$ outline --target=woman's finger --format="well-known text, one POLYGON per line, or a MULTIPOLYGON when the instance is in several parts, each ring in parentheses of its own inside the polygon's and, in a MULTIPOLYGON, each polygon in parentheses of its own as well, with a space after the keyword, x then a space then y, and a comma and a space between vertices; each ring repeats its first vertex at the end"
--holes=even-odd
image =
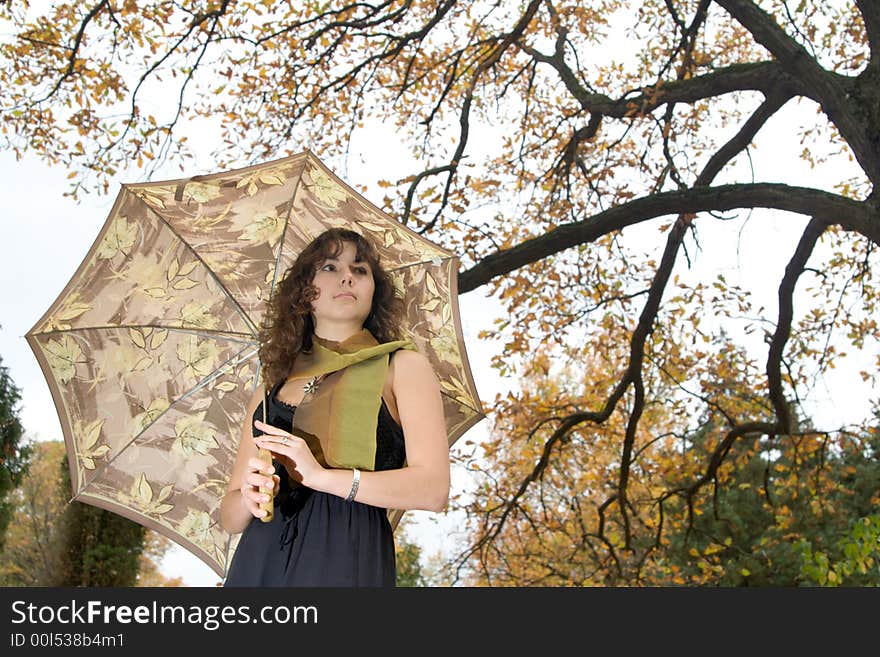
POLYGON ((266 513, 266 511, 260 507, 260 498, 262 494, 257 493, 256 489, 247 485, 241 486, 242 500, 247 511, 252 515, 256 517, 263 517, 266 513))
POLYGON ((255 426, 266 434, 274 436, 290 436, 290 434, 282 429, 269 425, 257 420, 255 422, 255 426))
POLYGON ((269 488, 274 487, 274 480, 272 476, 267 476, 257 473, 250 473, 246 478, 246 483, 251 486, 256 488, 263 487, 269 488))
POLYGON ((269 475, 274 474, 274 466, 270 463, 268 464, 263 460, 257 457, 253 457, 248 460, 248 466, 251 471, 260 472, 269 475))
POLYGON ((278 454, 289 457, 293 457, 294 452, 291 448, 291 442, 289 439, 275 440, 265 440, 257 439, 257 443, 258 447, 266 449, 274 454, 278 454))

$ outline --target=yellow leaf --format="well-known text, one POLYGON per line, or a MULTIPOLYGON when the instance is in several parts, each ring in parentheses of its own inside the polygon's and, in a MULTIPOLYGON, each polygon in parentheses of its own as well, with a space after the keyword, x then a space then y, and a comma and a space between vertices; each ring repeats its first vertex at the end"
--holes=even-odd
POLYGON ((129 334, 132 341, 138 348, 144 349, 146 346, 144 338, 140 331, 133 329, 129 329, 129 334))
POLYGON ((84 428, 82 442, 83 451, 88 451, 96 444, 99 439, 104 419, 102 418, 92 422, 84 428))
POLYGON ((168 484, 161 490, 157 499, 158 502, 162 502, 170 496, 173 490, 173 484, 168 484))
POLYGON ((199 263, 199 260, 194 260, 179 268, 177 275, 182 276, 186 276, 193 271, 199 263))
POLYGON ((427 288, 432 295, 439 298, 440 294, 437 285, 432 276, 428 272, 425 275, 425 280, 427 288))
POLYGON ((148 368, 153 362, 152 357, 146 356, 140 359, 139 359, 132 369, 132 371, 141 371, 148 368))
POLYGON ((155 332, 151 337, 150 346, 152 349, 156 349, 158 347, 166 340, 168 333, 168 329, 160 329, 155 332))
POLYGON ((57 321, 68 321, 77 317, 92 308, 90 304, 79 302, 75 303, 72 303, 64 307, 57 317, 57 321))
POLYGON ((199 283, 187 278, 179 280, 172 284, 172 288, 179 290, 183 290, 190 289, 200 284, 199 283))
POLYGON ((139 501, 145 506, 149 505, 152 500, 153 494, 152 488, 146 478, 145 473, 142 473, 134 486, 134 495, 138 501, 139 501))

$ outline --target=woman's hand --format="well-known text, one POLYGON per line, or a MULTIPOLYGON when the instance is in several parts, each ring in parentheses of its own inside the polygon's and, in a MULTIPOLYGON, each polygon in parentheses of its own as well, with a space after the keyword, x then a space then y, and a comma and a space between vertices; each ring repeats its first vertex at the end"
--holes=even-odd
POLYGON ((305 440, 276 427, 269 425, 257 420, 254 426, 265 433, 253 439, 257 447, 269 450, 285 468, 292 479, 308 487, 312 487, 325 469, 318 463, 305 440))
POLYGON ((280 477, 274 473, 274 466, 269 462, 268 467, 265 461, 257 457, 251 457, 247 463, 247 471, 244 482, 240 488, 242 504, 252 516, 259 518, 263 517, 268 513, 260 507, 260 503, 269 501, 269 496, 261 491, 260 487, 273 487, 273 496, 277 494, 280 483, 280 477))

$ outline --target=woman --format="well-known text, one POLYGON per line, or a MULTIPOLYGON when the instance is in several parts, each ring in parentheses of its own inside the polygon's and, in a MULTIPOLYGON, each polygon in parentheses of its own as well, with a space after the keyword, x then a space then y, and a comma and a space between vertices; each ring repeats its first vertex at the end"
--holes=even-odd
POLYGON ((285 274, 269 304, 260 337, 260 353, 267 392, 259 388, 250 401, 235 462, 221 507, 222 526, 232 534, 244 531, 229 569, 224 586, 394 586, 396 574, 393 537, 386 508, 443 511, 450 491, 448 447, 438 381, 427 359, 408 341, 397 340, 402 304, 372 245, 356 232, 331 228, 308 245, 285 274), (274 456, 271 467, 257 456, 261 448, 274 456), (265 510, 271 499, 261 488, 273 490, 274 506, 272 515, 265 510))

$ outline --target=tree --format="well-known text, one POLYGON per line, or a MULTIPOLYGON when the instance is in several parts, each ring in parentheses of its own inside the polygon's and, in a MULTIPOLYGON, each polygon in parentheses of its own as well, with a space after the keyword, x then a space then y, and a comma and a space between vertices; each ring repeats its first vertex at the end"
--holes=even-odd
POLYGON ((613 418, 601 428, 578 427, 548 453, 544 449, 554 416, 564 414, 566 407, 588 405, 606 367, 599 358, 582 369, 552 372, 546 354, 537 354, 523 381, 523 390, 499 402, 492 439, 478 446, 467 462, 478 471, 472 498, 464 504, 474 545, 458 566, 468 585, 524 586, 651 585, 794 586, 804 584, 879 585, 880 578, 876 507, 880 504, 880 448, 876 429, 867 435, 821 435, 792 409, 797 431, 772 441, 759 437, 734 443, 710 485, 696 495, 685 495, 698 465, 714 452, 726 433, 717 418, 707 417, 696 431, 679 433, 687 425, 665 411, 662 404, 649 402, 635 444, 637 451, 628 506, 634 541, 624 549, 621 517, 600 504, 612 493, 617 457, 614 438, 620 418, 613 418), (523 477, 542 459, 548 463, 532 486, 522 486, 523 477), (659 497, 654 492, 678 488, 679 494, 659 497), (533 418, 543 420, 535 428, 533 418))
POLYGON ((461 504, 467 514, 472 546, 459 558, 454 580, 463 579, 469 585, 514 586, 574 586, 631 585, 643 583, 645 572, 657 557, 656 535, 662 528, 669 534, 670 513, 657 513, 656 495, 678 474, 693 470, 693 458, 681 448, 675 429, 681 424, 662 401, 670 391, 655 387, 659 399, 646 400, 646 412, 634 441, 633 465, 627 518, 613 512, 612 502, 619 465, 619 434, 626 429, 627 409, 622 408, 600 425, 579 424, 558 441, 550 441, 560 418, 567 417, 571 409, 594 404, 616 369, 603 353, 582 366, 555 367, 548 351, 535 353, 529 367, 522 374, 522 389, 496 401, 495 427, 489 440, 474 446, 472 453, 461 456, 466 466, 476 471, 474 491, 461 504), (629 546, 623 545, 627 530, 634 536, 629 546))
POLYGON ((0 583, 5 586, 50 586, 57 576, 59 560, 56 541, 58 520, 67 501, 61 486, 61 472, 57 465, 65 455, 63 443, 59 441, 42 441, 33 443, 32 462, 28 472, 15 490, 13 495, 12 518, 5 547, 0 553, 0 583))
POLYGON ((160 571, 159 565, 166 552, 171 545, 170 540, 157 532, 148 529, 145 538, 145 546, 144 551, 141 555, 136 585, 142 587, 176 587, 183 586, 183 581, 181 577, 166 578, 160 571))
MULTIPOLYGON (((652 575, 667 584, 670 578, 677 583, 752 586, 786 586, 826 584, 829 561, 833 579, 846 584, 880 586, 880 569, 870 567, 879 554, 871 516, 880 501, 880 455, 876 429, 866 435, 822 435, 805 420, 800 420, 796 433, 771 442, 761 438, 739 442, 732 448, 731 463, 742 464, 723 473, 703 501, 693 522, 677 524, 678 531, 670 531, 667 546, 652 575)), ((703 434, 694 437, 694 447, 704 451, 714 434, 717 441, 719 429, 708 424, 703 434)))
POLYGON ((420 560, 421 554, 421 549, 418 545, 398 536, 396 548, 397 570, 397 587, 422 587, 426 585, 424 577, 422 576, 420 560))
POLYGON ((14 384, 8 374, 8 369, 3 365, 0 357, 0 551, 4 549, 9 525, 15 504, 9 499, 13 491, 21 482, 27 471, 30 457, 30 446, 23 441, 23 428, 19 418, 17 405, 20 400, 20 391, 14 384))
MULTIPOLYGON (((656 519, 642 528, 631 516, 631 500, 652 495, 656 508, 671 497, 691 506, 732 462, 733 445, 764 439, 772 443, 796 435, 791 409, 808 405, 817 383, 851 349, 867 362, 861 377, 876 383, 878 210, 875 188, 880 171, 880 8, 870 0, 786 3, 782 0, 596 0, 530 0, 518 3, 400 0, 377 3, 273 3, 206 0, 189 5, 96 0, 87 4, 59 2, 41 12, 12 2, 0 8, 13 36, 0 49, 0 111, 3 145, 19 153, 29 149, 71 170, 73 195, 104 188, 122 165, 143 165, 147 176, 170 157, 182 163, 194 154, 186 138, 194 126, 219 126, 217 166, 309 148, 332 162, 342 158, 358 131, 379 123, 397 126, 419 166, 399 180, 384 181, 386 206, 406 224, 463 256, 460 293, 484 287, 506 304, 508 316, 479 337, 504 344, 495 365, 502 374, 514 374, 541 344, 555 349, 552 357, 581 363, 601 345, 615 369, 583 406, 574 403, 547 422, 539 459, 520 481, 526 489, 536 486, 562 446, 579 432, 605 434, 617 461, 595 507, 614 520, 598 529, 613 561, 647 541, 659 549, 665 539, 656 519), (701 255, 702 238, 727 221, 743 227, 750 210, 777 210, 801 231, 797 244, 754 266, 781 272, 762 281, 777 288, 776 307, 762 307, 753 294, 717 272, 694 279, 692 266, 701 255), (648 404, 664 404, 672 417, 693 418, 680 435, 690 435, 708 414, 724 429, 703 462, 689 465, 690 483, 641 490, 637 461, 648 404), (769 131, 802 140, 802 152, 791 151, 825 174, 821 185, 785 184, 756 178, 748 163, 759 161, 769 131), (760 359, 743 347, 749 333, 762 337, 760 359), (622 48, 606 47, 609 34, 626 40, 622 48), (789 111, 794 104, 816 110, 812 117, 789 111), (171 102, 160 108, 153 101, 161 91, 171 102)), ((832 426, 808 439, 818 441, 854 427, 832 426)), ((858 433, 868 430, 866 417, 850 419, 858 433)))
MULTIPOLYGON (((145 548, 146 528, 122 516, 94 506, 73 500, 65 508, 59 521, 59 565, 54 586, 115 587, 130 587, 136 584, 142 556, 145 548)), ((62 486, 64 490, 72 490, 66 455, 59 464, 62 471, 62 486)))
MULTIPOLYGON (((13 514, 5 549, 0 552, 0 586, 99 585, 86 579, 85 568, 80 568, 77 580, 69 576, 70 564, 65 565, 65 537, 65 522, 70 522, 70 513, 67 508, 70 493, 69 482, 64 476, 68 466, 64 443, 60 441, 39 441, 33 443, 30 468, 13 495, 13 514)), ((141 586, 180 586, 180 578, 166 579, 159 571, 158 565, 169 545, 167 539, 152 531, 145 531, 145 548, 138 563, 136 583, 141 586)), ((115 568, 114 564, 92 559, 89 571, 93 573, 105 573, 115 568)), ((136 585, 101 574, 88 576, 105 585, 136 585)), ((139 530, 143 529, 126 519, 118 518, 139 530)), ((86 551, 95 543, 87 537, 86 551)), ((106 517, 114 515, 101 510, 106 517)), ((92 550, 93 556, 100 553, 96 550, 92 550)))

